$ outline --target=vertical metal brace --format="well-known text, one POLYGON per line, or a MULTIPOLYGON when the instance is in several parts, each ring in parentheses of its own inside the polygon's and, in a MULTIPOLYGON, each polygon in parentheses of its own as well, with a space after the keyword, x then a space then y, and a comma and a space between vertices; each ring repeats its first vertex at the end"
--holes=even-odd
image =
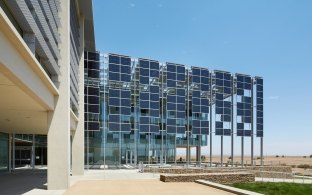
MULTIPOLYGON (((187 113, 187 132, 186 130, 187 134, 187 152, 186 150, 187 156, 186 154, 187 158, 187 167, 189 167, 190 161, 190 139, 189 124, 189 116, 188 116, 189 114, 187 113)), ((189 108, 189 73, 187 69, 186 68, 187 77, 187 81, 186 79, 187 85, 187 93, 186 91, 187 97, 187 111, 189 108)))
POLYGON ((231 164, 233 168, 234 162, 234 96, 235 90, 234 75, 232 75, 232 88, 231 93, 232 91, 231 102, 231 164))
POLYGON ((251 115, 251 166, 253 166, 254 162, 253 158, 254 156, 254 150, 253 152, 254 148, 254 91, 253 89, 254 81, 252 77, 251 82, 252 82, 251 87, 251 108, 252 106, 251 115))
POLYGON ((213 84, 212 81, 213 73, 211 70, 210 75, 210 136, 209 134, 210 138, 210 148, 209 146, 210 152, 210 167, 212 167, 212 112, 213 96, 213 87, 212 89, 213 84))
POLYGON ((241 165, 243 168, 244 164, 244 136, 241 136, 241 165))
POLYGON ((164 109, 163 109, 164 107, 163 102, 164 104, 163 97, 163 70, 161 73, 161 93, 162 109, 161 107, 162 111, 162 115, 161 120, 162 120, 161 122, 162 126, 161 133, 161 155, 160 162, 162 167, 163 165, 164 152, 164 148, 163 144, 164 144, 163 140, 164 132, 163 133, 164 129, 164 125, 163 121, 165 120, 163 120, 164 114, 164 109))
POLYGON ((11 172, 12 172, 12 135, 10 132, 8 139, 9 137, 9 148, 8 149, 9 155, 8 158, 9 156, 8 163, 9 161, 8 166, 8 171, 11 172))
POLYGON ((12 139, 12 171, 16 170, 15 169, 15 135, 13 132, 12 139))
POLYGON ((223 135, 221 135, 221 167, 223 167, 223 135))

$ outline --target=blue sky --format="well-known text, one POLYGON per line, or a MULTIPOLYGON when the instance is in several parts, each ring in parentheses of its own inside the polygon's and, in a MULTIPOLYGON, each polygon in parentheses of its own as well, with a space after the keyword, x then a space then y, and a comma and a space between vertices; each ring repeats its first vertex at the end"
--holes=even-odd
MULTIPOLYGON (((264 134, 265 154, 306 155, 312 154, 312 62, 312 0, 238 0, 234 1, 228 0, 139 0, 94 0, 94 11, 95 29, 97 50, 104 52, 113 52, 138 57, 142 57, 191 65, 204 66, 210 69, 224 70, 264 77, 264 124, 264 134)), ((225 154, 231 150, 226 145, 225 154)), ((238 152, 239 143, 234 150, 238 152)), ((216 155, 220 149, 215 148, 216 155)))

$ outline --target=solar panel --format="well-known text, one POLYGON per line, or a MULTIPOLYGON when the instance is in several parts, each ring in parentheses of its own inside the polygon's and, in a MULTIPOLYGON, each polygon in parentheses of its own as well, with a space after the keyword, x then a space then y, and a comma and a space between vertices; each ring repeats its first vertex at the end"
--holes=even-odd
POLYGON ((231 115, 232 109, 232 101, 231 97, 232 91, 232 78, 230 73, 229 72, 219 71, 214 71, 215 75, 214 79, 215 83, 215 107, 215 125, 216 129, 215 134, 218 135, 230 136, 231 134, 231 123, 232 119, 231 115))
POLYGON ((251 131, 253 123, 252 122, 252 92, 251 88, 252 84, 252 80, 251 76, 239 74, 235 74, 236 78, 236 87, 237 91, 236 95, 237 105, 237 109, 236 111, 237 115, 236 120, 237 136, 251 136, 251 131))
POLYGON ((192 125, 191 123, 190 127, 192 130, 192 134, 197 135, 208 135, 209 133, 209 105, 210 105, 209 101, 210 87, 209 88, 210 82, 210 77, 208 69, 199 67, 195 67, 193 66, 190 73, 192 78, 190 83, 188 84, 193 87, 190 90, 190 94, 189 94, 191 102, 190 110, 192 111, 192 125))
POLYGON ((173 134, 180 133, 185 133, 185 127, 186 123, 185 118, 186 92, 185 87, 186 82, 185 79, 185 67, 186 66, 172 63, 166 63, 166 86, 167 93, 166 102, 166 118, 167 116, 166 123, 166 130, 168 134, 175 133, 173 134))
POLYGON ((256 106, 257 110, 256 121, 256 136, 259 137, 263 137, 263 79, 259 77, 256 77, 255 82, 256 80, 256 100, 257 104, 256 106))

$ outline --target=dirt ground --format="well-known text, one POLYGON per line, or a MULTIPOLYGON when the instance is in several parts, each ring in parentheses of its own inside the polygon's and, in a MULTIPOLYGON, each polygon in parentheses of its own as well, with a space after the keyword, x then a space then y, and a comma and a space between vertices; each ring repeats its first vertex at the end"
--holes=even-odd
MULTIPOLYGON (((309 155, 304 158, 303 156, 284 156, 283 158, 281 154, 279 157, 273 156, 264 156, 264 160, 263 158, 264 165, 281 166, 293 166, 292 171, 300 175, 307 175, 312 176, 312 169, 307 169, 297 168, 298 165, 301 165, 306 164, 311 166, 312 168, 312 157, 311 159, 309 155)), ((212 161, 216 163, 220 163, 221 161, 221 157, 219 156, 212 156, 212 161)), ((249 165, 251 161, 250 156, 244 156, 244 163, 249 165)), ((236 163, 240 164, 241 160, 241 156, 234 156, 234 163, 236 163)), ((261 161, 260 160, 260 156, 254 156, 254 158, 256 165, 260 165, 261 161)), ((225 155, 223 161, 225 163, 231 160, 229 158, 230 156, 229 155, 225 155)), ((209 156, 205 156, 205 160, 202 162, 209 162, 209 156)), ((195 161, 195 157, 192 156, 192 161, 196 162, 195 161)), ((185 156, 181 156, 183 160, 185 160, 185 156)), ((180 156, 178 156, 177 160, 179 160, 180 156)))
MULTIPOLYGON (((295 165, 307 164, 311 166, 312 166, 312 158, 311 158, 308 156, 307 155, 305 159, 303 156, 283 156, 285 157, 279 156, 280 157, 272 156, 264 156, 264 158, 263 160, 265 165, 286 165, 290 166, 295 165)), ((212 161, 215 162, 221 162, 221 157, 219 156, 212 156, 212 161)), ((250 156, 244 156, 244 163, 250 164, 251 161, 250 156)), ((260 163, 260 156, 254 156, 254 159, 257 165, 261 164, 260 163)), ((240 163, 241 161, 241 157, 239 156, 234 156, 234 162, 240 163)), ((229 155, 224 155, 223 161, 225 162, 230 161, 229 155)), ((185 161, 185 156, 181 156, 177 156, 177 161, 179 161, 180 157, 185 161)), ((209 162, 209 156, 205 156, 205 160, 202 162, 209 162)), ((192 161, 195 161, 195 156, 192 156, 192 161)))

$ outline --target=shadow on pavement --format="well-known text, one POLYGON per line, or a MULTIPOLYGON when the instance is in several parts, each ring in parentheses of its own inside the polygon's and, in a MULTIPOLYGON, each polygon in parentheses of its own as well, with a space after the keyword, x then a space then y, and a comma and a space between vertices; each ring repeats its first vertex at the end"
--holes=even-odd
POLYGON ((11 173, 6 173, 0 174, 0 194, 10 195, 21 194, 26 193, 34 189, 47 189, 46 182, 47 184, 47 170, 33 170, 27 169, 29 170, 17 170, 11 173))

